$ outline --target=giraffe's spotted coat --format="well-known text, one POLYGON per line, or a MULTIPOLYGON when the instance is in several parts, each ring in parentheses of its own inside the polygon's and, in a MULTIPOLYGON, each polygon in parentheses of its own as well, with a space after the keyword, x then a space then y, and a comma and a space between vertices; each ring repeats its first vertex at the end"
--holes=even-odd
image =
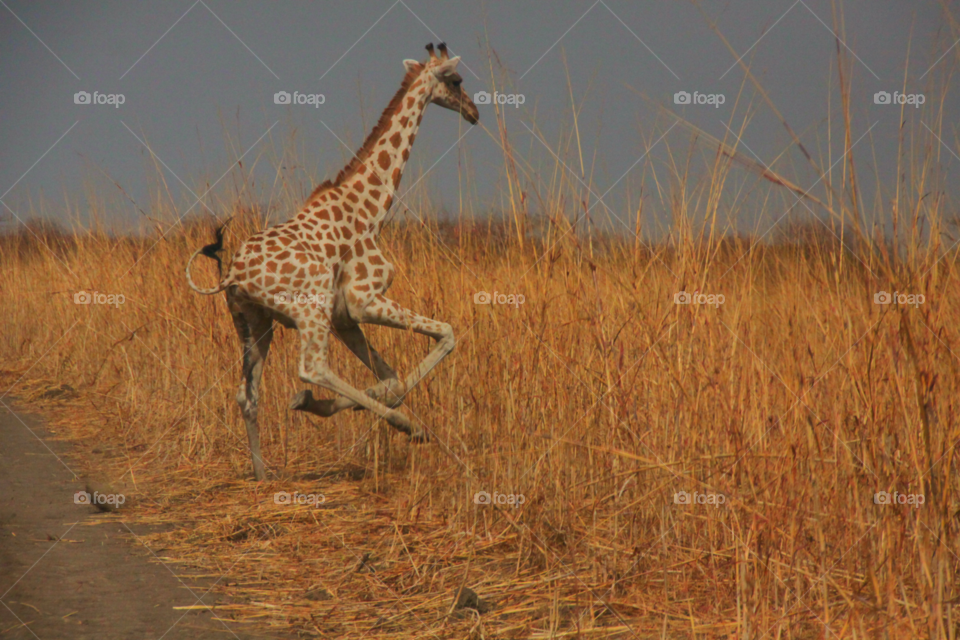
POLYGON ((474 125, 479 112, 461 85, 462 80, 456 72, 458 59, 449 59, 444 45, 439 45, 439 57, 429 45, 430 59, 423 63, 405 61, 407 72, 401 87, 356 155, 333 180, 322 183, 310 194, 304 206, 292 219, 249 237, 235 253, 226 276, 215 291, 198 289, 186 271, 191 288, 205 294, 227 291, 227 300, 244 349, 243 376, 237 398, 245 419, 257 480, 266 478, 260 453, 257 410, 259 382, 272 335, 274 320, 299 331, 301 340, 300 379, 326 388, 338 395, 334 400, 315 401, 307 391, 299 394, 290 407, 326 417, 358 405, 377 413, 396 428, 418 438, 423 432, 395 408, 420 379, 454 348, 453 329, 447 324, 421 316, 384 297, 397 273, 377 246, 377 239, 395 195, 427 105, 433 102, 460 113, 474 125), (433 349, 403 382, 367 342, 358 324, 374 323, 428 335, 437 341, 433 349), (365 394, 335 376, 326 361, 331 333, 335 334, 382 380, 365 394))

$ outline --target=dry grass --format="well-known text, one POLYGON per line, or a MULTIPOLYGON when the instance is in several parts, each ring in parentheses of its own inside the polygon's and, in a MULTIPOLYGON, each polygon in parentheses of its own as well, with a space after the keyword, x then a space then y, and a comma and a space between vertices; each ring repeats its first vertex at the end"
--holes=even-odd
MULTIPOLYGON (((408 400, 409 413, 433 432, 436 444, 414 447, 366 413, 347 412, 325 422, 285 410, 298 389, 295 334, 279 334, 265 376, 261 421, 266 458, 278 479, 259 485, 251 482, 245 435, 233 398, 239 373, 237 340, 221 299, 197 297, 183 285, 180 268, 190 249, 209 239, 203 229, 191 229, 157 245, 141 262, 119 308, 71 303, 80 282, 108 282, 117 265, 131 265, 149 244, 78 235, 60 257, 84 279, 78 283, 47 253, 3 249, 3 306, 10 311, 0 346, 11 377, 71 384, 79 395, 52 413, 61 431, 105 452, 96 471, 132 474, 145 498, 127 517, 177 525, 143 542, 194 572, 224 578, 217 586, 238 597, 223 615, 339 635, 463 637, 475 625, 490 637, 574 634, 599 638, 627 624, 645 636, 659 631, 817 638, 826 623, 841 637, 887 629, 895 637, 948 637, 957 562, 956 519, 957 360, 958 320, 956 271, 938 266, 921 283, 928 302, 903 311, 873 304, 874 285, 863 269, 837 269, 839 254, 789 248, 718 252, 699 288, 726 295, 720 308, 674 305, 675 277, 693 277, 691 256, 663 251, 658 259, 613 243, 591 260, 578 252, 571 235, 534 267, 543 246, 521 250, 503 235, 461 234, 457 265, 426 229, 410 225, 391 228, 385 240, 402 272, 395 287, 398 300, 453 323, 460 337, 458 349, 408 400), (481 618, 447 618, 453 595, 463 582, 494 604, 481 618), (525 294, 520 308, 475 305, 472 272, 483 273, 491 289, 525 294), (878 489, 926 495, 920 509, 874 505, 878 489), (276 505, 274 491, 325 494, 321 509, 276 505), (726 495, 720 508, 674 504, 673 493, 684 490, 726 495), (472 496, 480 490, 525 496, 518 509, 475 505, 472 496), (329 600, 307 599, 314 588, 327 589, 329 600), (355 570, 366 553, 373 571, 355 570)), ((409 369, 429 346, 425 338, 374 329, 372 339, 401 372, 409 369)), ((348 379, 373 381, 336 348, 348 379)))
MULTIPOLYGON (((220 579, 214 588, 234 597, 221 617, 333 637, 530 637, 951 638, 957 636, 958 486, 960 310, 957 253, 941 245, 944 199, 923 197, 939 177, 925 141, 910 161, 912 179, 898 194, 898 235, 883 242, 862 229, 853 162, 827 173, 828 194, 821 201, 850 250, 816 226, 794 243, 767 244, 726 238, 715 214, 730 205, 723 195, 737 145, 723 147, 704 183, 687 184, 682 162, 655 171, 677 230, 667 241, 648 248, 637 241, 568 232, 592 197, 561 168, 536 170, 514 155, 503 130, 506 220, 390 225, 381 240, 399 272, 390 294, 402 304, 455 326, 458 349, 407 398, 406 411, 433 434, 433 444, 415 447, 367 412, 346 412, 326 421, 286 410, 288 400, 303 387, 296 374, 297 336, 279 331, 265 373, 259 422, 272 480, 254 484, 242 421, 233 399, 239 379, 239 348, 222 297, 200 297, 186 287, 181 270, 190 251, 213 239, 207 223, 131 239, 34 227, 0 241, 0 305, 6 310, 0 344, 6 381, 28 406, 43 406, 60 433, 77 440, 84 468, 132 477, 143 499, 120 517, 175 526, 141 540, 165 562, 178 562, 185 573, 220 579), (121 307, 72 304, 78 288, 125 295, 121 307), (454 596, 466 584, 491 607, 485 613, 451 610, 454 596), (518 308, 473 304, 480 289, 526 296, 518 308), (880 289, 925 295, 919 307, 873 304, 880 289), (274 504, 275 491, 325 495, 320 508, 274 504), (673 303, 682 289, 724 295, 719 308, 673 303), (880 490, 925 496, 922 508, 873 503, 880 490), (724 495, 722 507, 674 504, 679 491, 724 495), (474 504, 478 491, 524 496, 520 508, 474 504), (77 390, 69 400, 40 400, 44 388, 63 383, 77 390), (527 213, 533 198, 556 216, 535 229, 527 213), (694 234, 696 218, 709 223, 694 234)), ((430 347, 426 338, 372 327, 371 340, 400 373, 408 371, 430 347)), ((374 380, 336 344, 334 356, 342 375, 362 387, 374 380)), ((263 225, 262 218, 251 213, 235 222, 228 245, 263 225)), ((560 143, 561 156, 576 146, 573 134, 560 143)), ((772 191, 790 185, 761 174, 772 191)), ((253 201, 240 195, 219 210, 253 201)))

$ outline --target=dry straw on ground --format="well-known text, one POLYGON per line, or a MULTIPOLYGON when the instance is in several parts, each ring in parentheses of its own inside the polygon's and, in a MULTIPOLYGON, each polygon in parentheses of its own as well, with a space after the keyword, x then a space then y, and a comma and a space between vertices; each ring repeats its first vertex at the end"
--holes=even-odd
MULTIPOLYGON (((504 129, 493 137, 505 147, 505 221, 465 218, 450 224, 410 221, 389 226, 382 241, 399 271, 391 293, 400 303, 455 326, 457 350, 408 397, 405 410, 433 434, 433 444, 415 447, 367 412, 346 412, 326 421, 286 410, 298 390, 296 334, 279 331, 266 368, 259 419, 271 480, 254 484, 235 395, 239 372, 237 339, 222 299, 196 296, 185 285, 181 270, 190 251, 212 240, 211 225, 202 221, 137 238, 115 238, 96 231, 62 235, 36 226, 0 242, 3 378, 24 404, 44 409, 58 432, 78 442, 78 466, 135 483, 139 499, 130 509, 107 517, 168 526, 140 540, 156 557, 188 575, 208 577, 231 600, 216 611, 223 618, 330 638, 529 637, 955 638, 958 595, 957 477, 960 329, 956 252, 942 245, 944 198, 923 197, 943 180, 925 140, 910 158, 912 177, 898 193, 897 236, 885 239, 862 228, 853 164, 825 174, 832 196, 820 199, 829 221, 789 243, 723 238, 724 188, 740 150, 724 141, 706 181, 690 185, 677 165, 651 169, 675 225, 669 239, 648 248, 636 241, 570 231, 593 197, 558 165, 552 174, 513 155, 504 129), (74 304, 73 293, 84 288, 125 295, 122 306, 74 304), (525 296, 517 307, 474 304, 480 290, 525 296), (681 290, 725 296, 717 307, 674 304, 681 290), (924 295, 920 306, 874 304, 881 290, 924 295), (925 497, 922 507, 875 504, 878 491, 925 497), (476 504, 476 493, 523 496, 521 506, 476 504), (535 196, 552 217, 533 232, 526 211, 535 196), (321 504, 276 504, 276 491, 323 497, 321 504), (679 492, 723 497, 723 504, 677 504, 679 492), (478 594, 473 608, 454 606, 463 586, 478 594), (48 389, 65 383, 76 392, 49 395, 48 389)), ((430 347, 425 337, 373 328, 370 339, 399 372, 408 371, 430 347)), ((227 246, 264 224, 261 216, 241 213, 244 193, 217 209, 238 214, 227 246)), ((366 386, 374 380, 337 344, 333 357, 345 378, 366 386)), ((759 185, 781 195, 792 183, 763 173, 759 185)), ((158 204, 157 219, 176 217, 158 204)), ((577 146, 568 136, 560 153, 577 146)))

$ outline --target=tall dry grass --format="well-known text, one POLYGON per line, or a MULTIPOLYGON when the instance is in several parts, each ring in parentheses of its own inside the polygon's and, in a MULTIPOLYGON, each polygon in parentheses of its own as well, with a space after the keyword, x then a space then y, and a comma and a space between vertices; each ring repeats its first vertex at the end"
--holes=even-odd
MULTIPOLYGON (((504 218, 469 217, 443 223, 431 219, 428 195, 409 200, 417 214, 387 228, 381 242, 399 271, 390 295, 406 306, 455 326, 458 348, 407 399, 405 411, 432 433, 433 444, 415 447, 367 412, 346 412, 326 421, 286 410, 287 401, 304 386, 296 376, 297 336, 279 330, 264 377, 259 424, 271 481, 254 484, 242 421, 233 399, 239 379, 239 347, 222 298, 196 296, 184 284, 182 269, 189 252, 212 240, 211 222, 203 219, 134 237, 33 226, 0 240, 3 378, 25 405, 44 408, 60 432, 77 440, 83 469, 131 477, 143 498, 125 517, 174 527, 140 540, 163 559, 212 578, 234 599, 219 615, 322 635, 357 637, 525 637, 956 638, 958 597, 957 480, 960 329, 956 251, 945 238, 949 200, 925 195, 942 181, 934 138, 917 129, 901 160, 910 177, 897 185, 896 232, 866 228, 853 159, 827 171, 828 162, 811 158, 825 184, 812 205, 826 220, 796 227, 777 242, 729 235, 727 184, 746 165, 773 194, 797 192, 790 180, 749 160, 733 139, 716 141, 705 180, 688 181, 683 156, 645 166, 674 222, 669 237, 654 246, 633 235, 585 234, 581 223, 600 189, 558 163, 550 171, 519 156, 500 120, 490 135, 504 148, 504 218), (465 584, 492 607, 481 615, 451 610, 452 599, 465 584), (325 494, 322 509, 276 505, 274 491, 325 494), (118 307, 73 304, 80 289, 126 296, 118 307), (479 290, 525 296, 518 307, 474 304, 479 290), (674 304, 677 291, 724 295, 717 307, 674 304), (919 306, 874 304, 879 290, 924 295, 919 306), (520 507, 475 504, 481 491, 524 496, 520 507), (879 491, 924 497, 922 506, 875 504, 879 491), (676 504, 678 491, 724 497, 723 505, 676 504), (67 401, 42 400, 45 388, 64 383, 76 391, 67 401)), ((371 327, 370 340, 399 372, 409 371, 431 347, 424 337, 371 327)), ((237 215, 227 246, 265 224, 243 192, 213 207, 237 215)), ((333 358, 342 376, 363 388, 374 379, 337 343, 333 358)), ((845 152, 853 145, 848 85, 842 85, 845 152)), ((576 158, 576 127, 557 141, 557 156, 576 158)), ((291 185, 274 200, 293 212, 298 190, 291 185)), ((783 211, 771 201, 759 214, 772 220, 783 211)), ((178 216, 168 203, 154 213, 162 221, 178 216)))

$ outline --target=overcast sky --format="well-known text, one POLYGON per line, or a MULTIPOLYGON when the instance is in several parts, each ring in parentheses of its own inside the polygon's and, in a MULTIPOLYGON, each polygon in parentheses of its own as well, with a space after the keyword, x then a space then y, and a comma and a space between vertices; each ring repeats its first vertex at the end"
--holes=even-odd
MULTIPOLYGON (((417 0, 374 2, 270 2, 213 0, 148 2, 26 2, 4 0, 0 2, 0 150, 0 210, 8 228, 35 212, 63 220, 65 195, 84 217, 89 205, 88 184, 111 201, 110 228, 126 231, 157 210, 155 164, 159 163, 176 212, 187 212, 196 199, 244 154, 245 167, 255 166, 256 187, 247 198, 270 201, 280 151, 295 144, 305 164, 284 167, 286 178, 309 185, 335 173, 350 155, 338 139, 355 150, 401 82, 403 58, 425 58, 424 44, 443 40, 462 57, 464 84, 469 93, 492 90, 489 51, 525 103, 506 109, 506 124, 517 153, 552 174, 553 153, 561 151, 561 133, 571 131, 570 90, 580 105, 579 128, 585 165, 605 203, 627 220, 643 185, 644 210, 663 217, 664 205, 650 182, 644 146, 663 137, 649 156, 663 168, 667 147, 682 158, 689 148, 691 135, 662 109, 676 111, 714 137, 723 137, 733 112, 741 123, 749 100, 755 104, 740 148, 817 193, 816 177, 791 143, 774 114, 756 95, 736 61, 743 55, 773 102, 815 156, 826 158, 829 119, 839 134, 834 6, 826 0, 747 0, 693 4, 689 2, 437 2, 417 0), (274 93, 323 94, 323 105, 277 105, 274 93), (676 105, 675 93, 724 95, 723 105, 676 105), (84 92, 118 104, 76 104, 75 94, 84 92), (745 94, 735 112, 734 101, 743 86, 745 94)), ((882 198, 890 199, 895 181, 900 108, 873 102, 875 92, 906 89, 932 98, 910 114, 913 135, 943 126, 939 166, 956 184, 960 165, 956 126, 960 121, 960 102, 952 87, 960 46, 944 54, 960 35, 936 2, 892 0, 844 1, 845 35, 841 46, 853 59, 852 131, 870 199, 875 171, 880 177, 882 198)), ((502 208, 503 165, 493 108, 480 104, 481 127, 473 128, 448 111, 431 106, 424 120, 401 191, 429 168, 423 186, 436 201, 455 214, 461 206, 475 213, 502 208)), ((213 188, 223 198, 236 190, 235 174, 229 174, 213 188)), ((560 154, 573 173, 581 173, 575 146, 560 154)), ((742 226, 764 230, 772 221, 743 220, 742 226)), ((833 140, 833 161, 843 152, 839 140, 833 140)))

